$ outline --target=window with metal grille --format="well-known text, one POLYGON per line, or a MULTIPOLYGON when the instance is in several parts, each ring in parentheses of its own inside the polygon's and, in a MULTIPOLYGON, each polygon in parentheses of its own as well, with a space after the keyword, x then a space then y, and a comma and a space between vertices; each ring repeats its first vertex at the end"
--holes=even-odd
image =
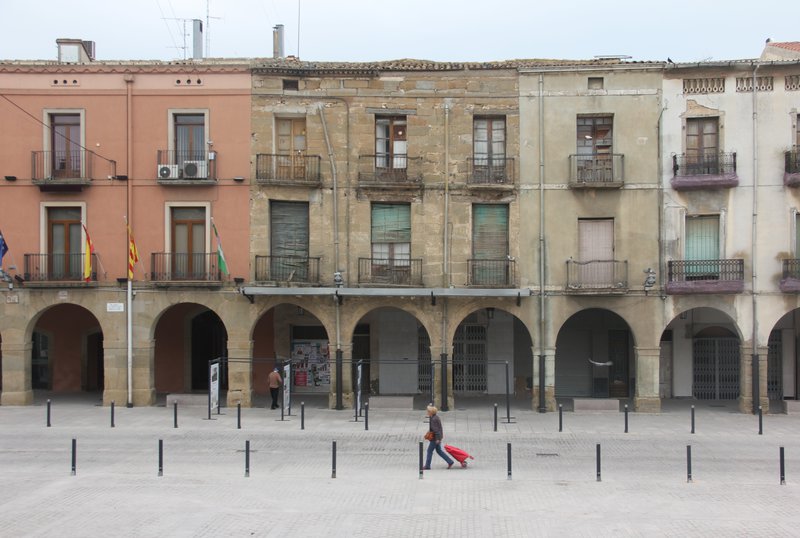
POLYGON ((309 204, 305 202, 274 201, 270 201, 270 274, 271 280, 289 281, 298 281, 305 282, 308 278, 309 262, 309 204))

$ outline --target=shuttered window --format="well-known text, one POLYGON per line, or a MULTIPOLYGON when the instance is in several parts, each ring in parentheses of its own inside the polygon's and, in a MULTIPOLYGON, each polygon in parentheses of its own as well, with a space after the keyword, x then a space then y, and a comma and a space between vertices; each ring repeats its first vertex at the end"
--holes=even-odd
POLYGON ((582 285, 612 285, 614 281, 614 219, 579 219, 578 223, 579 235, 579 261, 583 262, 578 267, 578 276, 582 285))
POLYGON ((410 204, 392 204, 374 203, 371 209, 371 235, 373 264, 391 260, 410 260, 411 227, 410 218, 410 204))
POLYGON ((473 204, 473 258, 480 260, 505 260, 508 254, 508 205, 473 204))
POLYGON ((307 281, 309 274, 309 231, 308 202, 294 202, 270 201, 270 245, 271 249, 270 266, 270 273, 274 280, 297 281, 307 281))
POLYGON ((715 260, 719 259, 719 216, 698 216, 696 217, 687 217, 686 222, 686 245, 685 260, 715 260))
POLYGON ((695 118, 687 119, 686 128, 686 144, 687 156, 692 157, 700 157, 713 155, 717 153, 719 149, 718 133, 719 131, 718 124, 719 122, 717 117, 710 118, 695 118))

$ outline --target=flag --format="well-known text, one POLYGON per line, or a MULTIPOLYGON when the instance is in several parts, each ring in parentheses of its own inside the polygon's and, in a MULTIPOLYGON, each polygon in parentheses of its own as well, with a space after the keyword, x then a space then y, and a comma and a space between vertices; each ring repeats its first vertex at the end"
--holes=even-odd
POLYGON ((220 238, 213 220, 212 221, 212 227, 216 238, 217 244, 218 267, 219 271, 227 275, 230 275, 227 265, 221 243, 220 238))
POLYGON ((94 253, 94 249, 93 244, 91 240, 85 225, 82 225, 85 233, 86 241, 84 253, 84 261, 83 278, 85 282, 89 282, 91 280, 92 270, 92 254, 94 253))
POLYGON ((133 281, 134 273, 133 275, 135 265, 139 260, 138 251, 135 243, 133 234, 130 226, 128 226, 129 242, 129 249, 128 272, 128 279, 133 281))
POLYGON ((0 233, 0 269, 2 266, 2 260, 4 256, 8 251, 9 249, 7 243, 4 238, 1 231, 0 233))

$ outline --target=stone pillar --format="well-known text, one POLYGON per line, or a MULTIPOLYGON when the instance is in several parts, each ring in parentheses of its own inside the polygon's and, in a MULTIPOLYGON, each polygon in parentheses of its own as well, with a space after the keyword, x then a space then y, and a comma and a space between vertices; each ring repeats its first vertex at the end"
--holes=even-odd
MULTIPOLYGON (((544 353, 545 365, 544 380, 545 408, 548 412, 557 410, 557 404, 555 396, 555 348, 545 348, 544 353)), ((532 389, 532 410, 539 410, 540 376, 540 355, 541 351, 536 345, 532 349, 533 360, 532 389)))
POLYGON ((636 382, 634 400, 634 411, 641 412, 658 413, 661 409, 661 402, 659 394, 660 352, 660 348, 634 347, 635 359, 636 382))
POLYGON ((253 388, 252 384, 253 374, 252 351, 252 341, 245 335, 230 334, 227 345, 228 355, 228 388, 226 401, 228 407, 234 407, 240 403, 244 407, 252 407, 253 388))
POLYGON ((11 334, 23 334, 10 331, 3 334, 2 349, 2 363, 3 383, 0 405, 29 405, 33 403, 33 393, 31 383, 32 378, 31 365, 32 341, 20 343, 12 340, 11 334))
POLYGON ((768 346, 758 347, 758 363, 759 373, 758 377, 759 383, 759 396, 758 405, 762 406, 763 413, 767 413, 769 410, 768 378, 768 346))
MULTIPOLYGON (((344 409, 351 408, 355 405, 355 396, 353 391, 352 372, 352 343, 342 343, 341 347, 342 363, 342 405, 344 409)), ((329 395, 329 406, 332 410, 336 408, 336 394, 338 381, 336 375, 336 349, 333 345, 330 350, 330 357, 329 357, 331 376, 331 383, 329 395)))
MULTIPOLYGON (((140 347, 135 340, 134 342, 132 363, 133 393, 133 402, 134 406, 153 406, 156 402, 156 393, 154 383, 155 372, 154 367, 155 340, 146 340, 140 347)), ((127 367, 127 355, 126 357, 126 369, 127 367)))
POLYGON ((127 343, 123 340, 103 339, 104 377, 103 405, 110 405, 112 401, 118 406, 125 406, 128 402, 128 398, 127 381, 128 377, 127 366, 127 343))
POLYGON ((743 413, 753 413, 753 359, 752 355, 753 351, 751 346, 740 346, 740 386, 739 411, 743 413))

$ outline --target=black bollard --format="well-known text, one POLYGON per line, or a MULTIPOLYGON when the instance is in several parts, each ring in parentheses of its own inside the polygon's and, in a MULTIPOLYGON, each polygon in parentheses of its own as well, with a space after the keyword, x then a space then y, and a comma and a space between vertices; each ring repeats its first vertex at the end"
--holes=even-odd
POLYGON ((624 406, 624 433, 628 433, 628 406, 626 403, 624 406))
POLYGON ((423 477, 423 472, 424 468, 423 463, 423 441, 419 441, 419 478, 422 479, 423 477))
POLYGON ((245 477, 249 477, 250 475, 250 441, 246 439, 245 448, 245 477))
POLYGON ((76 475, 76 439, 73 438, 71 444, 71 475, 76 475))
POLYGON ((241 402, 237 403, 237 429, 241 429, 241 402))
POLYGON ((358 405, 355 405, 354 408, 354 422, 358 422, 358 418, 360 410, 358 405))
POLYGON ((115 427, 115 419, 114 421, 115 415, 115 402, 112 400, 110 408, 110 427, 113 428, 115 427))
POLYGON ((281 401, 281 421, 284 421, 285 408, 284 407, 283 401, 281 401))
POLYGON ((176 400, 173 405, 174 424, 174 428, 178 428, 178 404, 176 400))
POLYGON ((562 432, 563 422, 563 405, 559 403, 559 432, 562 432))
POLYGON ((511 423, 510 406, 510 391, 509 364, 507 360, 505 363, 506 397, 506 409, 507 413, 506 422, 510 424, 511 423))
POLYGON ((51 427, 51 401, 49 398, 47 401, 46 423, 46 427, 51 427))
POLYGON ((331 478, 336 478, 336 440, 332 441, 332 473, 331 478))
POLYGON ((691 407, 691 434, 695 434, 695 407, 693 404, 691 407))
POLYGON ((601 482, 601 446, 598 442, 596 445, 596 478, 597 482, 601 482))
POLYGON ((512 479, 512 447, 511 442, 507 443, 507 479, 510 480, 512 479))
POLYGON ((369 429, 368 425, 369 409, 369 405, 367 401, 364 405, 365 431, 369 429))
POLYGON ((158 476, 163 476, 163 440, 159 438, 158 443, 158 476))
POLYGON ((496 402, 494 405, 494 431, 497 432, 498 420, 498 405, 496 402))
POLYGON ((301 430, 304 430, 304 402, 301 402, 301 430))
POLYGON ((780 471, 780 485, 786 485, 785 478, 785 467, 784 452, 784 448, 782 445, 779 449, 780 471))
POLYGON ((758 415, 759 429, 758 434, 761 435, 763 434, 763 411, 762 406, 758 406, 758 415))
POLYGON ((687 482, 690 483, 692 482, 692 462, 691 449, 691 445, 687 445, 686 449, 687 459, 687 482))

